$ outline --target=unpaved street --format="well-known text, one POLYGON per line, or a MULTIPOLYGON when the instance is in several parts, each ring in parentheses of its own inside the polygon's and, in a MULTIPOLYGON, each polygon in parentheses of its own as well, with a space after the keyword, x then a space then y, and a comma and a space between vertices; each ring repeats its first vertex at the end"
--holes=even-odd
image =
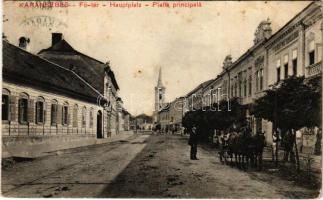
POLYGON ((198 160, 190 160, 187 140, 184 136, 137 134, 123 140, 97 145, 55 152, 51 155, 30 161, 16 163, 2 171, 2 195, 13 197, 139 197, 214 198, 312 198, 318 195, 316 191, 298 186, 293 182, 282 179, 269 173, 252 170, 245 172, 220 163, 215 150, 198 147, 198 160))

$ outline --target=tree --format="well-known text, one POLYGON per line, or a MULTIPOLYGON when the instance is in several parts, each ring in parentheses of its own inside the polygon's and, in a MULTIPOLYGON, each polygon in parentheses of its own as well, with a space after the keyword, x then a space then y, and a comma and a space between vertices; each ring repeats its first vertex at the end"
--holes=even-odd
MULTIPOLYGON (((284 133, 288 132, 292 134, 292 130, 296 131, 303 127, 308 127, 321 126, 320 121, 321 112, 320 101, 321 96, 320 83, 313 81, 305 82, 305 77, 296 77, 292 76, 282 82, 281 85, 276 85, 271 89, 266 91, 264 96, 256 100, 251 113, 258 117, 266 119, 274 123, 274 128, 280 128, 284 133)), ((292 137, 296 150, 297 166, 299 170, 299 159, 298 154, 295 133, 292 137)))
POLYGON ((233 126, 234 123, 238 127, 245 126, 246 122, 245 113, 245 107, 240 104, 238 98, 232 98, 229 102, 224 100, 220 101, 218 105, 213 103, 212 107, 207 107, 195 111, 191 111, 187 112, 183 118, 183 123, 182 121, 183 126, 189 129, 194 125, 198 127, 198 130, 200 134, 200 137, 203 141, 213 137, 214 130, 226 130, 233 126))

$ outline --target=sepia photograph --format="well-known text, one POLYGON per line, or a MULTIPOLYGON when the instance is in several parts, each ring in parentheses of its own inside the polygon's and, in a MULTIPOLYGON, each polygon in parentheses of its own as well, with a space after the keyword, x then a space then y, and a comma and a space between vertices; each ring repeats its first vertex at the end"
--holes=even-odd
POLYGON ((141 198, 192 199, 199 198, 222 199, 320 199, 322 190, 322 68, 323 46, 323 1, 152 1, 2 0, 2 20, 1 83, 2 87, 1 134, 1 198, 141 198))

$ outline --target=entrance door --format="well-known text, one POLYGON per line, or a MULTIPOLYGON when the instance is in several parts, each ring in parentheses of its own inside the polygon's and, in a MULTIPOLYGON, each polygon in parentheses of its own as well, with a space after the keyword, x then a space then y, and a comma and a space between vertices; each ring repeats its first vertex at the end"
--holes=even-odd
POLYGON ((103 138, 102 135, 102 112, 100 111, 98 111, 97 116, 97 138, 103 138))

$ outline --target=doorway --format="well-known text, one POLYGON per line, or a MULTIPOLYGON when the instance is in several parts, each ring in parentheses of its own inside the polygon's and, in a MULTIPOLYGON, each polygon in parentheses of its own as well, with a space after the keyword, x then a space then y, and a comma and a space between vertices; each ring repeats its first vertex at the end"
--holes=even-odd
POLYGON ((97 116, 97 138, 103 138, 102 131, 102 112, 100 111, 98 111, 97 116))

